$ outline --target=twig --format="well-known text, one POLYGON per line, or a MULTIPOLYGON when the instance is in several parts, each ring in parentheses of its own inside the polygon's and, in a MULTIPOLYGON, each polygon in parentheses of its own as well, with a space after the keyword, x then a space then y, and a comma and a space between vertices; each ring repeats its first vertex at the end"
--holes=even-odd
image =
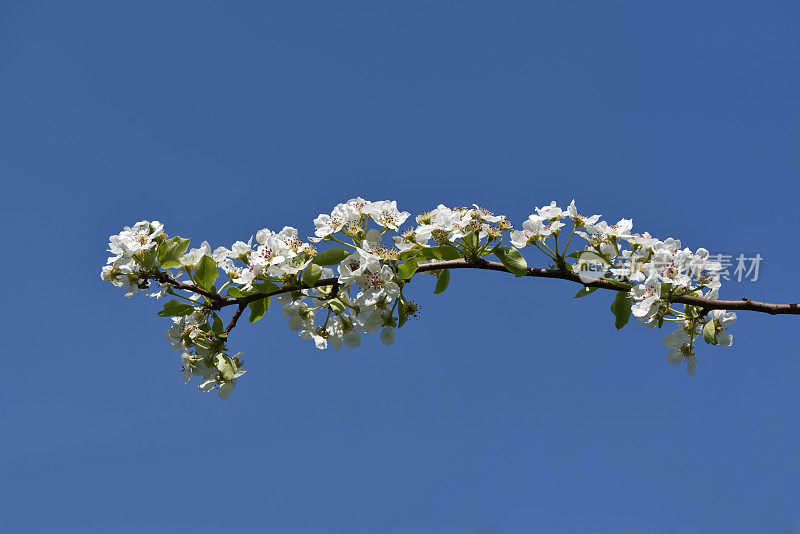
MULTIPOLYGON (((784 304, 754 301, 743 296, 741 300, 720 300, 688 295, 683 295, 669 300, 673 302, 691 305, 701 309, 706 313, 715 309, 730 310, 754 311, 773 315, 800 315, 800 303, 784 304)), ((309 288, 304 284, 285 286, 268 293, 258 293, 237 298, 227 297, 205 290, 195 285, 178 282, 169 275, 163 273, 156 279, 162 283, 166 282, 177 288, 195 292, 214 301, 213 310, 236 304, 238 307, 225 331, 226 334, 233 329, 247 305, 260 299, 309 288)), ((447 269, 473 269, 499 271, 512 274, 502 263, 493 261, 456 259, 419 264, 416 272, 426 272, 447 269)), ((529 267, 525 276, 566 280, 586 286, 615 291, 627 291, 627 289, 616 285, 606 280, 598 279, 586 282, 575 273, 559 269, 549 269, 529 267)), ((338 279, 335 277, 318 280, 312 287, 338 286, 338 279)))

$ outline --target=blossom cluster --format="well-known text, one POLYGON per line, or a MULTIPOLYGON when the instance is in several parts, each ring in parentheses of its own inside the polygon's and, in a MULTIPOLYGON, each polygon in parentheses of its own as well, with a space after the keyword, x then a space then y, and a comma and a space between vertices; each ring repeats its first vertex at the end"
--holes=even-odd
POLYGON ((131 297, 140 290, 148 287, 145 279, 140 278, 142 271, 141 263, 133 257, 152 250, 158 244, 157 240, 163 236, 163 224, 158 221, 140 221, 132 227, 124 227, 123 231, 109 238, 109 251, 111 255, 108 259, 106 264, 101 270, 101 279, 112 283, 118 287, 125 288, 125 297, 131 297))
POLYGON ((721 284, 719 272, 723 268, 703 247, 693 252, 688 248, 681 248, 680 240, 669 238, 663 241, 653 237, 648 233, 633 233, 633 220, 623 219, 612 225, 595 215, 587 217, 579 214, 573 200, 564 211, 553 202, 548 206, 536 209, 523 224, 523 231, 512 231, 510 236, 513 245, 518 248, 536 246, 557 261, 559 257, 557 237, 565 226, 565 220, 572 221, 572 234, 577 235, 587 241, 584 250, 570 253, 577 261, 564 267, 577 272, 584 282, 600 279, 609 279, 625 285, 631 303, 630 312, 644 326, 661 328, 665 321, 676 322, 677 329, 663 340, 669 349, 667 361, 675 365, 685 363, 689 374, 695 373, 697 362, 694 350, 694 340, 701 335, 710 345, 731 346, 734 337, 722 329, 736 322, 736 313, 714 310, 707 314, 689 305, 682 310, 675 309, 674 299, 687 295, 717 300, 721 284), (545 243, 551 235, 555 244, 555 252, 545 243))
POLYGON ((173 349, 180 352, 185 382, 199 376, 201 391, 217 389, 221 398, 229 396, 244 370, 241 354, 228 355, 228 334, 246 307, 252 323, 264 317, 272 297, 279 303, 291 329, 320 349, 360 346, 363 335, 376 333, 387 346, 395 342, 397 329, 418 312, 418 306, 404 295, 404 287, 418 270, 436 275, 436 294, 445 290, 449 282, 448 261, 463 260, 478 265, 487 256, 496 256, 507 270, 519 276, 528 274, 527 262, 519 251, 531 247, 546 255, 549 266, 586 285, 577 296, 593 293, 600 279, 618 290, 611 308, 618 329, 625 325, 632 314, 644 326, 661 328, 664 322, 676 322, 676 330, 664 338, 669 364, 684 364, 691 375, 696 370, 695 340, 701 336, 708 344, 731 346, 733 337, 724 329, 735 322, 736 314, 717 310, 705 314, 702 306, 678 305, 675 301, 684 295, 714 300, 720 291, 720 266, 703 247, 693 252, 671 237, 665 240, 632 232, 633 222, 626 218, 612 225, 597 215, 582 216, 572 201, 564 210, 554 202, 536 209, 516 230, 506 217, 479 206, 450 208, 442 205, 416 216, 414 225, 401 230, 412 214, 398 209, 396 201, 368 201, 358 196, 314 218, 314 235, 302 240, 297 229, 288 226, 276 233, 264 227, 247 240, 214 249, 206 242, 189 250, 189 239, 168 236, 159 221, 142 221, 109 238, 109 259, 101 271, 101 279, 124 289, 127 298, 155 283, 159 286, 149 295, 159 298, 169 295, 177 297, 165 303, 158 315, 172 319, 166 336, 173 349), (234 304, 238 308, 226 329, 218 312, 234 304), (580 250, 568 251, 575 235, 586 242, 580 250))

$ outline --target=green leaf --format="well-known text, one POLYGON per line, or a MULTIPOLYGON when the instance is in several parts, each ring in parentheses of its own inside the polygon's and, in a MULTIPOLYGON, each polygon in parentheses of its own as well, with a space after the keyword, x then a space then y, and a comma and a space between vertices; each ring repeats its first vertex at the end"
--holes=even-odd
POLYGON ((581 259, 585 261, 589 261, 598 262, 602 261, 609 265, 613 265, 613 263, 608 255, 592 251, 582 250, 584 251, 576 251, 569 254, 565 257, 581 259))
POLYGON ((249 318, 249 322, 253 323, 261 319, 265 314, 269 307, 270 301, 270 297, 265 297, 254 301, 249 304, 250 311, 249 318))
POLYGON ((306 269, 303 275, 302 280, 305 285, 309 287, 313 287, 315 283, 319 280, 322 274, 322 267, 314 263, 310 263, 306 269))
POLYGON ((445 245, 437 247, 441 252, 441 260, 453 260, 458 259, 462 257, 460 251, 454 247, 449 245, 445 245))
POLYGON ((185 253, 189 246, 190 240, 175 236, 158 245, 158 257, 162 268, 171 268, 180 266, 179 257, 185 253))
POLYGON ((422 257, 423 257, 427 260, 453 260, 462 257, 457 249, 448 245, 444 245, 442 246, 424 248, 419 251, 422 257))
POLYGON ((495 256, 497 256, 508 270, 518 276, 523 276, 527 274, 527 264, 524 258, 516 248, 512 247, 497 247, 494 251, 495 256))
POLYGON ((262 293, 263 294, 272 293, 280 288, 275 284, 270 282, 265 282, 261 283, 253 284, 253 289, 246 294, 262 293))
POLYGON ((626 291, 631 289, 632 285, 632 284, 619 281, 613 278, 604 278, 603 280, 618 288, 626 290, 626 291))
POLYGON ((215 358, 215 367, 219 370, 221 379, 225 381, 232 380, 235 376, 237 369, 236 364, 232 358, 226 354, 217 354, 215 358))
POLYGON ((180 316, 188 315, 194 311, 195 307, 187 303, 172 299, 164 304, 163 310, 158 312, 157 315, 161 317, 180 316))
POLYGON ((499 243, 495 245, 487 248, 481 253, 481 257, 489 256, 490 255, 494 254, 495 249, 499 248, 499 243))
POLYGON ((474 231, 469 233, 462 238, 462 242, 464 243, 468 250, 473 250, 477 248, 478 243, 478 239, 474 231))
POLYGON ((574 298, 579 298, 588 295, 592 293, 598 289, 598 287, 592 287, 586 286, 577 292, 574 298))
POLYGON ((219 276, 216 263, 210 256, 204 255, 197 264, 194 274, 194 279, 196 283, 205 289, 211 288, 214 282, 219 276))
POLYGON ((444 292, 447 288, 449 284, 450 278, 450 269, 445 269, 440 271, 437 275, 437 280, 434 291, 434 294, 438 294, 444 292))
POLYGON ((222 334, 224 331, 224 326, 222 320, 218 314, 214 313, 213 316, 212 327, 211 329, 213 333, 218 334, 222 334))
POLYGON ((245 296, 250 293, 248 293, 244 291, 240 288, 235 286, 230 286, 227 290, 227 295, 236 298, 240 298, 245 296))
POLYGON ((400 276, 405 279, 410 279, 416 271, 418 267, 418 264, 415 259, 410 259, 404 263, 399 266, 398 269, 400 276))
POLYGON ((400 299, 398 306, 398 329, 402 327, 406 323, 408 316, 406 312, 405 303, 405 299, 401 294, 400 299))
POLYGON ((420 257, 424 257, 423 249, 415 248, 417 249, 412 249, 404 251, 398 253, 398 260, 402 261, 406 261, 410 259, 420 257))
POLYGON ((153 247, 135 254, 134 257, 145 269, 153 269, 156 267, 157 259, 157 251, 156 247, 153 247))
POLYGON ((661 298, 665 300, 669 300, 670 294, 672 290, 672 284, 666 282, 662 282, 661 285, 661 298))
POLYGON ((628 323, 631 313, 631 302, 626 293, 622 292, 618 292, 610 308, 615 317, 615 327, 619 330, 623 328, 628 323))
POLYGON ((717 334, 715 322, 714 320, 709 319, 704 326, 702 332, 703 338, 708 344, 717 345, 716 334, 717 334))
POLYGON ((346 310, 346 306, 344 304, 339 298, 333 298, 326 301, 327 302, 334 314, 338 315, 342 313, 346 310))
POLYGON ((313 258, 312 263, 321 266, 331 266, 340 264, 344 259, 351 255, 351 252, 345 249, 337 248, 332 248, 320 253, 313 258))

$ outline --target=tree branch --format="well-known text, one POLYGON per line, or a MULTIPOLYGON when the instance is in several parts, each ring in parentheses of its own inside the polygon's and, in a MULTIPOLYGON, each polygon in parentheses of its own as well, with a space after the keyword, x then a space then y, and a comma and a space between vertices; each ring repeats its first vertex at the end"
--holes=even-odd
POLYGON ((235 327, 239 318, 248 305, 245 304, 239 304, 238 308, 233 315, 230 322, 223 333, 227 334, 235 327))
MULTIPOLYGON (((800 303, 784 304, 755 301, 744 297, 740 300, 723 300, 707 299, 697 296, 685 295, 669 299, 673 302, 691 305, 701 309, 706 313, 712 310, 733 310, 752 311, 777 315, 800 315, 800 303)), ((169 284, 179 289, 195 292, 207 297, 213 301, 212 309, 218 309, 236 304, 238 307, 225 331, 228 334, 235 326, 247 305, 260 299, 309 288, 306 284, 284 286, 272 292, 254 294, 236 298, 223 296, 203 289, 195 285, 179 282, 163 272, 157 281, 169 284)), ((420 264, 416 271, 420 273, 448 269, 473 269, 499 271, 513 274, 501 263, 481 259, 476 261, 463 259, 432 262, 420 264)), ((574 282, 583 286, 615 291, 628 291, 602 278, 585 283, 577 274, 565 270, 528 267, 526 276, 533 277, 559 279, 574 282)), ((336 286, 338 282, 337 276, 318 280, 312 287, 336 286)))
MULTIPOLYGON (((800 303, 784 304, 759 302, 744 297, 740 300, 717 300, 687 295, 672 298, 671 302, 687 304, 709 311, 717 309, 730 310, 754 311, 775 315, 784 314, 793 315, 800 315, 800 303)), ((567 271, 550 269, 534 268, 529 267, 527 276, 560 279, 575 282, 585 286, 616 291, 627 291, 605 280, 600 279, 587 283, 582 281, 577 274, 567 271)), ((421 272, 443 269, 458 269, 469 268, 509 272, 502 263, 483 260, 472 262, 462 259, 423 264, 416 271, 421 272)))
POLYGON ((154 278, 160 283, 166 283, 178 289, 185 290, 199 294, 217 302, 223 302, 227 300, 226 298, 216 293, 204 289, 196 285, 183 283, 176 280, 164 271, 160 271, 154 278))

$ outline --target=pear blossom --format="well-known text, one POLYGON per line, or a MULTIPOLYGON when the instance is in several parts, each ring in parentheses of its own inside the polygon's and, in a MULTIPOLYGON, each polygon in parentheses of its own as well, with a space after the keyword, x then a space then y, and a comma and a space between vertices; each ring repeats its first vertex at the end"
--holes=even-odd
POLYGON ((377 271, 380 267, 380 260, 377 256, 366 250, 358 247, 351 255, 346 258, 339 264, 338 269, 339 274, 338 278, 339 282, 346 285, 360 280, 365 271, 372 269, 377 271))
POLYGON ((340 231, 349 223, 360 220, 360 214, 351 206, 343 204, 338 204, 333 210, 330 215, 326 214, 321 214, 313 221, 316 228, 315 233, 317 237, 323 238, 340 231))
POLYGON ((155 238, 159 235, 163 233, 164 225, 158 221, 139 221, 132 228, 126 226, 120 233, 109 238, 109 251, 117 257, 121 257, 128 258, 139 252, 149 249, 156 245, 155 238))
POLYGON ((681 327, 672 332, 663 339, 663 343, 670 349, 667 354, 666 361, 673 365, 677 365, 683 362, 686 356, 683 350, 687 348, 692 340, 686 331, 685 328, 681 327))
POLYGON ((630 293, 631 298, 634 302, 631 308, 632 314, 639 319, 645 321, 649 320, 657 310, 659 305, 659 300, 661 296, 661 284, 655 276, 651 276, 642 284, 637 285, 631 288, 630 293))
POLYGON ((282 315, 289 318, 289 328, 291 331, 314 330, 315 326, 315 318, 314 313, 310 310, 308 305, 302 300, 292 301, 284 305, 282 315))
POLYGON ((540 208, 536 208, 537 213, 542 219, 547 220, 552 219, 556 219, 561 217, 563 212, 561 208, 557 206, 555 201, 551 201, 550 205, 540 208))
POLYGON ((328 342, 327 338, 321 335, 317 330, 304 328, 298 334, 301 338, 310 340, 314 341, 316 348, 323 350, 327 348, 328 342))
POLYGON ((400 294, 399 286, 393 280, 394 274, 390 267, 382 265, 374 272, 370 269, 366 269, 359 278, 358 282, 365 290, 357 300, 358 305, 373 306, 382 299, 387 302, 390 302, 400 294))
MULTIPOLYGON (((566 225, 558 220, 548 222, 549 218, 535 214, 531 214, 527 220, 523 222, 523 230, 513 230, 510 235, 512 245, 518 248, 523 248, 538 241, 543 240, 557 232, 566 225)), ((550 206, 548 209, 541 209, 545 213, 556 213, 550 206)), ((560 207, 558 209, 560 214, 560 207)))
POLYGON ((580 215, 577 209, 574 198, 561 216, 570 217, 573 221, 575 228, 591 227, 600 220, 600 215, 593 215, 588 217, 580 215))
POLYGON ((393 230, 397 230, 405 221, 410 216, 410 212, 401 212, 397 209, 397 205, 396 201, 387 201, 373 202, 364 208, 364 213, 368 214, 376 223, 386 228, 393 230))
MULTIPOLYGON (((735 312, 730 312, 723 310, 712 310, 708 315, 709 319, 714 321, 716 325, 723 328, 730 326, 735 323, 737 316, 735 312)), ((731 346, 733 343, 733 335, 724 330, 721 330, 716 333, 716 340, 719 346, 731 346)))
POLYGON ((191 249, 180 258, 180 263, 186 267, 193 267, 201 260, 203 256, 212 256, 212 252, 209 244, 207 241, 203 241, 200 247, 191 249))
POLYGON ((363 307, 360 312, 355 316, 353 318, 354 327, 365 334, 371 334, 376 332, 383 326, 384 320, 380 311, 374 308, 367 307, 363 307))

